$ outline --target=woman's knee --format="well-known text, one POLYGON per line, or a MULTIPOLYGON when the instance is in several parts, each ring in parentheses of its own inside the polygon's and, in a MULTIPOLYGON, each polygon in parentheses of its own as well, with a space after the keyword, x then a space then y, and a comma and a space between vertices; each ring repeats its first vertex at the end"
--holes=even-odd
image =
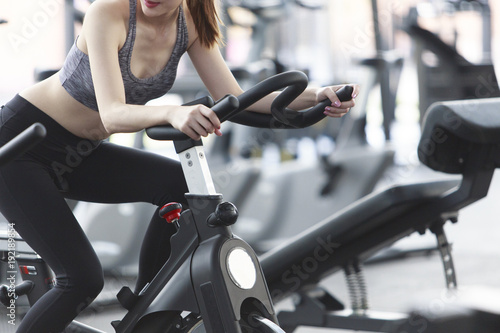
POLYGON ((83 269, 78 271, 67 274, 56 276, 56 287, 61 288, 73 293, 78 294, 85 298, 89 298, 94 299, 102 290, 104 286, 104 279, 102 269, 83 269))
POLYGON ((90 297, 94 298, 97 297, 102 290, 104 286, 104 280, 102 272, 100 273, 102 274, 94 274, 90 277, 88 277, 83 281, 81 283, 87 291, 90 297))

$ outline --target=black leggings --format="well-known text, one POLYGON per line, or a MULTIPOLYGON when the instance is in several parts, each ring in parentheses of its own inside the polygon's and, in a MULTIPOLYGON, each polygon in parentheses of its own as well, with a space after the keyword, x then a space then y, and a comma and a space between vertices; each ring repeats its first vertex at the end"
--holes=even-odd
MULTIPOLYGON (((32 150, 16 160, 0 168, 0 211, 29 245, 47 262, 56 275, 55 287, 42 297, 29 311, 18 328, 17 333, 58 333, 99 294, 103 286, 103 275, 100 263, 89 241, 66 203, 65 198, 86 201, 106 203, 147 202, 159 206, 171 201, 183 202, 187 188, 179 163, 159 155, 106 142, 86 140, 76 136, 66 130, 46 114, 21 97, 17 96, 0 111, 0 146, 35 122, 41 122, 47 129, 47 137, 32 150)), ((161 240, 169 237, 175 230, 155 214, 150 222, 140 257, 140 270, 136 290, 145 285, 169 256, 169 243, 161 240)))

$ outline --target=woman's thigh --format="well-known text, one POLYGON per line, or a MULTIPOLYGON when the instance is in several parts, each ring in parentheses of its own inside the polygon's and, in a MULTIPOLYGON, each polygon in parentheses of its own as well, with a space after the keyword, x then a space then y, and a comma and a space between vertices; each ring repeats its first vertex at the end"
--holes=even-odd
POLYGON ((95 273, 100 274, 100 265, 93 249, 81 228, 46 168, 28 159, 19 159, 0 169, 0 211, 14 227, 28 244, 45 259, 58 276, 62 276, 90 268, 95 273), (90 265, 83 268, 82 263, 90 265))
POLYGON ((188 191, 181 166, 179 162, 154 153, 134 148, 126 147, 103 141, 100 146, 88 156, 73 170, 67 173, 66 179, 69 185, 68 198, 85 201, 107 203, 142 202, 148 202, 159 206, 171 201, 185 202, 184 194, 188 191))

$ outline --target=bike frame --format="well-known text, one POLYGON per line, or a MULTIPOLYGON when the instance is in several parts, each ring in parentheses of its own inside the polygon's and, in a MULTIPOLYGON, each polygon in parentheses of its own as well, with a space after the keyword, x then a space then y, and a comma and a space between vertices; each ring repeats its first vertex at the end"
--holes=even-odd
POLYGON ((222 201, 222 195, 216 193, 201 141, 188 140, 181 142, 174 142, 188 184, 189 192, 186 196, 190 208, 182 214, 179 220, 179 232, 172 237, 172 253, 171 257, 153 280, 138 296, 135 304, 121 321, 114 324, 116 331, 122 333, 133 332, 136 323, 151 314, 166 311, 186 311, 202 314, 207 332, 240 332, 239 322, 243 305, 253 307, 245 311, 257 311, 272 321, 277 322, 274 310, 258 259, 250 246, 240 239, 234 237, 229 226, 208 227, 207 220, 222 201), (256 276, 254 286, 248 290, 238 287, 230 276, 226 260, 233 249, 244 249, 250 256, 256 276))
MULTIPOLYGON (((129 310, 123 319, 112 323, 117 333, 165 332, 165 325, 182 325, 182 322, 172 323, 173 319, 183 321, 181 314, 187 311, 199 315, 203 320, 207 333, 240 333, 243 316, 248 319, 246 325, 263 325, 264 330, 256 329, 260 332, 284 332, 276 325, 277 319, 258 258, 250 246, 232 234, 230 226, 238 214, 234 206, 222 202, 222 195, 216 193, 201 141, 188 140, 186 135, 166 125, 146 130, 148 136, 158 140, 173 140, 185 175, 189 191, 186 195, 190 207, 181 214, 178 220, 178 231, 171 239, 172 252, 170 257, 151 282, 136 296, 129 288, 124 286, 117 296, 121 304, 129 310)), ((287 72, 275 76, 262 82, 238 97, 227 96, 212 108, 222 121, 229 119, 256 127, 287 128, 300 128, 309 126, 324 118, 324 107, 331 104, 328 99, 308 110, 299 113, 285 108, 307 87, 307 78, 302 72, 287 72), (272 115, 252 114, 237 114, 271 92, 285 88, 270 107, 272 115)), ((65 331, 70 332, 103 333, 98 330, 74 321, 65 331)), ((342 101, 351 99, 352 86, 336 93, 342 101)))

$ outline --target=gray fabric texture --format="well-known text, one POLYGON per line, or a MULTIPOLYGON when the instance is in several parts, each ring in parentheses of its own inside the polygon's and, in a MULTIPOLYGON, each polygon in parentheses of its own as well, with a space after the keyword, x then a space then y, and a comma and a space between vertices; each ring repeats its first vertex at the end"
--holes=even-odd
MULTIPOLYGON (((130 65, 136 34, 136 18, 137 0, 130 0, 130 12, 129 29, 126 41, 118 54, 120 67, 122 75, 125 91, 127 104, 143 105, 152 99, 160 97, 167 93, 173 85, 176 77, 178 64, 181 57, 186 51, 188 43, 188 33, 182 6, 179 9, 176 43, 171 56, 165 68, 159 73, 151 77, 142 79, 135 77, 131 71, 130 65)), ((59 74, 60 80, 62 85, 71 96, 84 105, 98 112, 98 107, 90 69, 89 56, 77 48, 76 40, 68 54, 62 69, 59 74)))

